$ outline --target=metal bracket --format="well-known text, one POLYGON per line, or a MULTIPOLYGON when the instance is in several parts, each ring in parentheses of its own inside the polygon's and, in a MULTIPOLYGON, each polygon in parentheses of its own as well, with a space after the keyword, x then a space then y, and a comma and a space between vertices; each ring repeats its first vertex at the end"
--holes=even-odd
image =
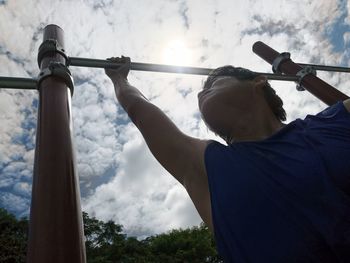
POLYGON ((299 91, 303 91, 306 89, 302 86, 301 82, 302 82, 304 77, 310 74, 316 76, 317 74, 316 70, 311 66, 306 66, 298 72, 296 74, 297 77, 299 78, 298 81, 296 89, 299 91))
POLYGON ((37 84, 38 90, 40 87, 40 85, 42 81, 46 78, 50 76, 54 76, 62 79, 69 88, 71 90, 71 94, 73 97, 74 87, 74 82, 70 71, 67 66, 66 67, 63 63, 57 62, 51 62, 48 67, 41 71, 38 77, 37 84))
POLYGON ((279 70, 280 64, 288 60, 290 60, 290 53, 288 52, 283 52, 279 54, 274 60, 272 64, 272 71, 275 73, 281 73, 279 74, 283 73, 279 70))
POLYGON ((65 51, 62 46, 60 46, 56 39, 47 39, 40 45, 37 59, 39 67, 40 68, 41 61, 46 54, 49 53, 58 53, 64 57, 67 63, 68 58, 66 54, 65 55, 65 51))

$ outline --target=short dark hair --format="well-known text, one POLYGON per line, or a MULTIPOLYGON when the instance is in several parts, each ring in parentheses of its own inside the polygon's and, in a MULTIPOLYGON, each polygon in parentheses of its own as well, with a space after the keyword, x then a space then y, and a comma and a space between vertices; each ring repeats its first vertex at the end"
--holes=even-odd
MULTIPOLYGON (((211 87, 213 83, 218 77, 223 76, 231 76, 235 77, 240 80, 251 80, 260 75, 248 69, 240 67, 235 67, 228 65, 213 70, 210 72, 206 81, 204 84, 203 89, 207 89, 211 87)), ((286 121, 286 113, 283 107, 283 102, 281 98, 277 95, 275 90, 272 88, 267 81, 263 90, 265 98, 272 111, 276 117, 280 121, 286 121)))

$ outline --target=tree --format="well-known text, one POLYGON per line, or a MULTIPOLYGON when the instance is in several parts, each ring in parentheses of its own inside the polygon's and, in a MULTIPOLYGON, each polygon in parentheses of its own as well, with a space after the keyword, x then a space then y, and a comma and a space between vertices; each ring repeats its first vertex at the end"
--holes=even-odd
POLYGON ((218 256, 215 247, 214 239, 206 226, 202 223, 199 227, 194 227, 186 229, 173 230, 167 233, 148 238, 151 253, 154 257, 152 262, 187 262, 191 263, 208 262, 212 263, 217 262, 222 262, 218 256))
MULTIPOLYGON (((83 212, 84 229, 87 258, 88 263, 112 263, 116 262, 121 263, 165 263, 169 262, 174 263, 183 263, 187 262, 194 263, 200 262, 217 263, 222 262, 217 255, 213 238, 207 227, 203 223, 198 227, 194 227, 186 229, 173 230, 167 233, 148 237, 143 240, 139 240, 135 237, 128 237, 124 234, 122 225, 116 224, 112 221, 104 222, 99 220, 94 217, 89 217, 87 213, 83 212)), ((0 263, 13 263, 25 262, 28 233, 28 219, 24 218, 18 220, 4 209, 0 209, 0 263)))
POLYGON ((17 220, 16 217, 9 213, 4 209, 0 207, 0 263, 16 263, 25 262, 25 258, 27 246, 28 230, 28 219, 24 218, 17 220))
POLYGON ((126 235, 122 234, 122 226, 114 223, 113 221, 109 221, 105 223, 94 218, 95 217, 90 218, 87 213, 83 212, 84 229, 86 249, 88 261, 89 263, 106 262, 104 263, 115 262, 120 262, 122 255, 126 235))

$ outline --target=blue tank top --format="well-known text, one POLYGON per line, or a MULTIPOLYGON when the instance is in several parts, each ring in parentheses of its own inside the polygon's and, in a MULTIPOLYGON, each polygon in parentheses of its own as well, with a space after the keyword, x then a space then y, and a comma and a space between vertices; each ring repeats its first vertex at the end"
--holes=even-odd
POLYGON ((305 262, 350 262, 350 115, 341 101, 314 116, 309 114, 304 120, 298 119, 290 123, 269 138, 259 141, 233 143, 228 147, 213 140, 206 148, 205 161, 210 191, 213 223, 218 251, 225 261, 237 263, 244 262, 274 263, 305 262))

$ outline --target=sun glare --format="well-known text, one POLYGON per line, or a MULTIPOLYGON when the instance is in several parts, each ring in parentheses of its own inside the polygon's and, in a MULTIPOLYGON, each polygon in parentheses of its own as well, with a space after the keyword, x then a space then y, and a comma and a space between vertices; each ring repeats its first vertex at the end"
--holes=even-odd
POLYGON ((163 63, 165 64, 182 66, 183 65, 189 65, 191 62, 191 52, 190 50, 182 40, 172 40, 167 44, 163 51, 163 63))

